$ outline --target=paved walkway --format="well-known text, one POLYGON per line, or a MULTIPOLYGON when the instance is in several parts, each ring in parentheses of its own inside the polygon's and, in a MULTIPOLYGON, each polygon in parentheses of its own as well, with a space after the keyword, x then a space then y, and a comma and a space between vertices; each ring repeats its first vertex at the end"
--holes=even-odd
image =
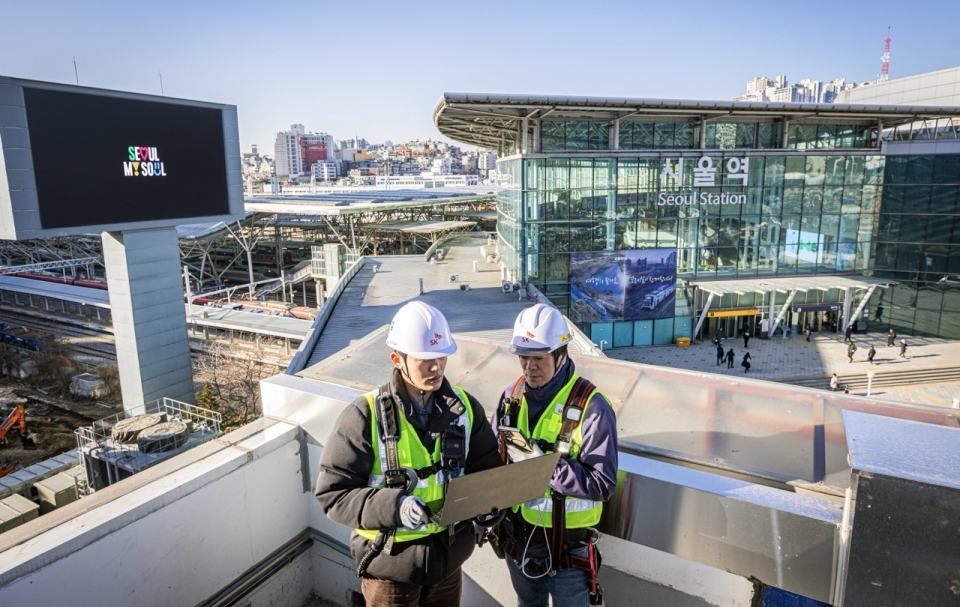
MULTIPOLYGON (((612 349, 604 351, 608 357, 650 364, 730 375, 744 375, 740 362, 745 352, 750 352, 752 365, 749 375, 756 378, 767 379, 809 375, 829 376, 833 372, 847 374, 859 371, 865 373, 870 369, 888 371, 960 365, 960 341, 903 336, 908 342, 907 359, 899 359, 899 346, 887 347, 885 334, 860 334, 853 338, 858 348, 853 363, 848 362, 842 334, 815 334, 809 344, 803 336, 765 340, 751 337, 748 348, 744 350, 742 338, 728 338, 723 341, 724 350, 733 348, 735 356, 734 369, 716 365, 716 346, 708 341, 693 344, 687 348, 672 346, 612 349), (865 361, 871 343, 878 350, 872 365, 865 361)), ((950 406, 954 398, 960 398, 960 382, 947 382, 877 388, 870 394, 881 399, 920 404, 950 406)))

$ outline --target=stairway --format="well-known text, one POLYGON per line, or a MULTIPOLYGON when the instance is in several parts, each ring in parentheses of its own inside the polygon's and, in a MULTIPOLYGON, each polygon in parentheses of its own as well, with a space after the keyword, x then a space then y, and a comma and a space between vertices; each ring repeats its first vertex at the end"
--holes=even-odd
MULTIPOLYGON (((872 388, 885 387, 891 387, 920 384, 960 382, 960 365, 913 368, 898 370, 876 370, 872 384, 872 388)), ((772 381, 816 389, 830 389, 830 381, 832 374, 819 374, 772 378, 772 381)), ((855 372, 837 373, 840 386, 846 386, 851 390, 857 390, 866 389, 868 381, 865 370, 855 372)))

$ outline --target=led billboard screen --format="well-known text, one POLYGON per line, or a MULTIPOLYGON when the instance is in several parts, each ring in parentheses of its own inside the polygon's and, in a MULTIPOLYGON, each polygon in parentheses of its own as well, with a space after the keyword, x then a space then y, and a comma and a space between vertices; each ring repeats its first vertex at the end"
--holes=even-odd
POLYGON ((36 187, 40 224, 42 230, 139 222, 221 216, 230 214, 228 191, 223 112, 215 107, 160 102, 23 86, 23 94, 36 187))
POLYGON ((570 318, 576 322, 583 323, 670 318, 674 317, 677 259, 677 249, 648 249, 642 250, 587 252, 575 252, 571 254, 571 295, 570 318))

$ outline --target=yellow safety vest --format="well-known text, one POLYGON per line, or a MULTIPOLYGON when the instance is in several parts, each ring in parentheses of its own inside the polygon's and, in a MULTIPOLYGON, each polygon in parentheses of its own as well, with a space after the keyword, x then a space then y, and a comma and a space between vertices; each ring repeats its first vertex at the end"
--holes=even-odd
MULTIPOLYGON (((431 454, 420 440, 416 430, 407 419, 402 408, 396 408, 399 421, 400 437, 397 443, 398 458, 400 467, 416 470, 434 465, 441 460, 441 437, 437 437, 431 454)), ((379 427, 375 403, 376 391, 365 394, 371 413, 372 446, 375 446, 373 467, 367 485, 381 490, 385 485, 385 477, 382 470, 387 460, 386 449, 379 435, 379 427)), ((452 476, 448 470, 439 470, 425 479, 420 479, 412 494, 418 497, 425 503, 442 503, 445 493, 445 485, 452 476)), ((467 394, 458 386, 453 387, 464 406, 465 410, 454 423, 465 427, 465 458, 469 454, 470 434, 473 422, 473 414, 467 394)), ((394 537, 394 542, 401 542, 415 540, 447 529, 430 522, 416 529, 397 528, 394 537)), ((361 536, 371 541, 375 539, 380 530, 358 528, 354 530, 361 536)))
MULTIPOLYGON (((529 429, 529 410, 525 398, 521 399, 518 416, 518 428, 523 436, 529 439, 541 440, 553 446, 561 430, 563 419, 563 411, 574 385, 579 377, 575 373, 559 392, 541 416, 531 436, 529 429)), ((565 501, 565 526, 571 529, 595 526, 599 523, 603 506, 603 502, 568 496, 565 501)), ((518 507, 525 521, 531 524, 546 527, 552 527, 553 502, 549 486, 543 497, 528 501, 518 507)), ((589 396, 581 415, 581 422, 574 431, 569 459, 577 459, 582 441, 582 424, 590 399, 599 392, 595 389, 589 396)))

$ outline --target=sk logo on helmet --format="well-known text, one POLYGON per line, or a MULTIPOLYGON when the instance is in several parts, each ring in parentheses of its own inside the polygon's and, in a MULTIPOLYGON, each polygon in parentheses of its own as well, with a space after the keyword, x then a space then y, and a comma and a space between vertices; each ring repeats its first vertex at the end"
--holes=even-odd
POLYGON ((430 340, 430 345, 432 346, 436 346, 443 337, 443 335, 442 334, 434 333, 434 338, 430 340))

